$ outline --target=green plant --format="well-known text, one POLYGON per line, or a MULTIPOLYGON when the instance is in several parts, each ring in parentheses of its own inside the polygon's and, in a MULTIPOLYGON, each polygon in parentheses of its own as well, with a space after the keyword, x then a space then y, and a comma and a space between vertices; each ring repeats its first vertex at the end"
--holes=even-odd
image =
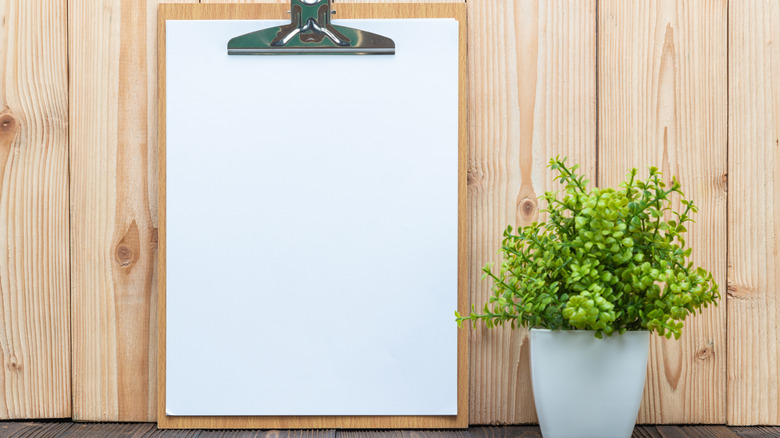
POLYGON ((552 158, 548 167, 559 174, 554 178, 565 186, 563 193, 548 192, 540 198, 546 202, 547 221, 523 227, 514 232, 511 226, 506 228, 500 250, 503 260, 497 274, 490 263, 483 268, 483 278, 493 279, 492 294, 481 315, 473 307, 469 316, 456 315, 457 322, 482 320, 489 328, 509 322, 514 329, 517 325, 558 330, 578 329, 594 330, 598 337, 628 330, 649 330, 663 336, 679 338, 685 317, 720 298, 718 286, 709 272, 686 261, 691 253, 683 237, 686 230, 684 224, 692 221, 689 215, 698 211, 693 202, 686 199, 674 177, 668 190, 657 167, 650 167, 647 180, 637 179, 637 169, 631 170, 619 188, 586 188, 588 181, 576 172, 579 166, 567 167, 565 158, 552 158), (679 197, 680 212, 672 208, 673 197, 679 197))

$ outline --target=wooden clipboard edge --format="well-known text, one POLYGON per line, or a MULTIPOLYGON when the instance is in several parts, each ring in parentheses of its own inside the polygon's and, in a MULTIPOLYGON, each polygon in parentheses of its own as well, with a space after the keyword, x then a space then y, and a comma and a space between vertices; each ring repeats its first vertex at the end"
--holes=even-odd
MULTIPOLYGON (((173 19, 287 19, 288 4, 160 4, 158 16, 158 144, 159 166, 158 203, 159 208, 158 305, 158 363, 157 386, 158 400, 157 413, 158 427, 162 429, 188 429, 192 428, 211 429, 312 429, 335 428, 344 429, 467 428, 469 412, 468 403, 469 370, 468 331, 458 330, 457 415, 453 416, 167 416, 165 412, 166 354, 166 183, 166 117, 165 20, 173 19)), ((342 3, 337 6, 338 18, 455 18, 459 23, 459 119, 458 214, 458 308, 463 315, 469 312, 467 176, 468 144, 467 25, 466 3, 440 3, 350 4, 342 3)))

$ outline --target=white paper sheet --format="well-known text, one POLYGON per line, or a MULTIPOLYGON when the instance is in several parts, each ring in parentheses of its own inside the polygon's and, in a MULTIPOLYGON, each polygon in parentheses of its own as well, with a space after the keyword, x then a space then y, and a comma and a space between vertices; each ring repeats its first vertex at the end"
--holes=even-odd
POLYGON ((455 415, 457 402, 457 329, 452 317, 457 300, 458 23, 452 19, 418 20, 333 20, 338 23, 393 37, 398 48, 395 56, 227 56, 226 43, 232 37, 284 22, 274 21, 167 21, 167 48, 167 283, 166 412, 170 415, 455 415))

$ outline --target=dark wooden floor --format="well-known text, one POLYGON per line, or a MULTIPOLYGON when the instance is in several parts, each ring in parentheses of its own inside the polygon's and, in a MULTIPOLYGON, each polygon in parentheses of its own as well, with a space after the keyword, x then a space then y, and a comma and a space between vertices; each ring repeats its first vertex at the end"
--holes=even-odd
MULTIPOLYGON (((53 421, 43 422, 22 422, 0 421, 0 438, 50 438, 54 437, 71 438, 166 438, 247 438, 251 437, 264 438, 418 438, 542 438, 538 426, 484 427, 472 427, 466 430, 450 431, 346 431, 338 430, 253 431, 157 430, 155 423, 78 423, 53 421)), ((780 427, 737 427, 715 426, 637 426, 632 437, 643 438, 724 438, 780 437, 780 427)))

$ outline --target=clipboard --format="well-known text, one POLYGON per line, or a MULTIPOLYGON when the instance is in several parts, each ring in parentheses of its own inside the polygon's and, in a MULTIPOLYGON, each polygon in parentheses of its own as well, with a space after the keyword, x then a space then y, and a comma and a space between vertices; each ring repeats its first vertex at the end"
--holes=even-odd
MULTIPOLYGON (((203 428, 210 429, 231 428, 291 429, 328 428, 468 428, 468 357, 467 334, 461 330, 457 332, 457 412, 452 415, 215 415, 169 415, 166 411, 166 333, 168 329, 166 315, 166 291, 168 262, 167 239, 168 233, 166 212, 168 206, 166 144, 167 139, 166 76, 166 21, 174 20, 289 20, 288 4, 161 4, 159 10, 158 32, 159 118, 159 249, 158 364, 158 428, 203 428)), ((339 19, 405 19, 454 18, 458 22, 457 175, 457 307, 461 313, 468 311, 468 278, 466 184, 467 142, 466 4, 338 4, 337 15, 339 19)))

